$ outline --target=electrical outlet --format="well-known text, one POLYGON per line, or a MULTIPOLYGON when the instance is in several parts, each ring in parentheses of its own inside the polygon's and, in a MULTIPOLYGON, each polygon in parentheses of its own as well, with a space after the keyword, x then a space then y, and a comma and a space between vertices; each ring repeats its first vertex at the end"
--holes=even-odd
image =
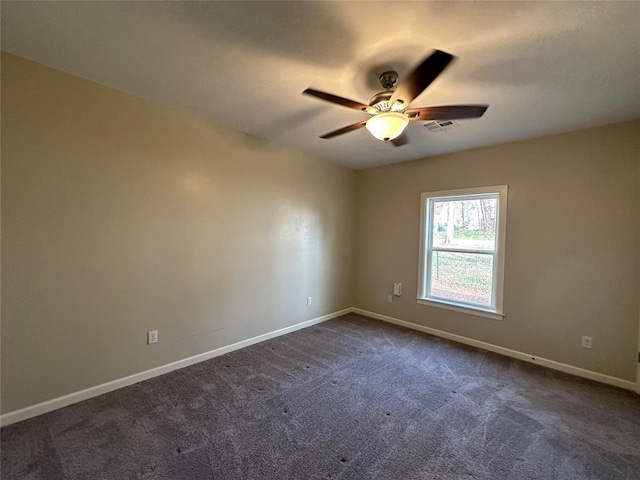
POLYGON ((585 348, 592 348, 592 338, 588 336, 582 336, 582 339, 581 346, 585 348))
POLYGON ((158 342, 158 331, 156 330, 152 330, 154 331, 148 331, 147 342, 149 344, 153 344, 158 342))
POLYGON ((307 300, 307 306, 311 306, 312 304, 312 297, 308 297, 307 300))
POLYGON ((392 303, 393 301, 393 295, 388 295, 387 297, 387 301, 388 303, 392 303))

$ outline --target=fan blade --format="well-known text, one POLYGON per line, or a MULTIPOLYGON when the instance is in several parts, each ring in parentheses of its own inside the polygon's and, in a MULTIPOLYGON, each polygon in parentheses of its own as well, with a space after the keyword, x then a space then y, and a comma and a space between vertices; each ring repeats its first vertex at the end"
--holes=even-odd
POLYGON ((319 138, 328 139, 356 130, 365 126, 366 122, 365 121, 350 125, 334 131, 330 132, 319 137, 319 138))
POLYGON ((369 106, 358 102, 321 91, 310 88, 308 88, 301 93, 319 98, 326 101, 353 109, 368 112, 369 106))
POLYGON ((451 105, 449 106, 443 106, 414 108, 410 109, 405 112, 411 121, 438 120, 451 120, 477 118, 481 117, 485 112, 489 106, 487 105, 451 105))
POLYGON ((406 107, 432 83, 442 72, 447 67, 454 57, 448 53, 437 50, 428 57, 419 65, 405 77, 395 90, 389 101, 389 105, 393 105, 397 102, 406 107))
POLYGON ((402 134, 389 142, 389 143, 393 144, 394 147, 400 147, 407 144, 409 139, 405 130, 402 134))

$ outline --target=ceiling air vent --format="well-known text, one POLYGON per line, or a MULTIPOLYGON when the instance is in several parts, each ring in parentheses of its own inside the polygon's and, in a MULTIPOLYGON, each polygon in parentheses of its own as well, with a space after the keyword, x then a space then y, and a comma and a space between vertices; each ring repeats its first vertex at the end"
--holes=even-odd
POLYGON ((449 130, 459 126, 460 125, 451 120, 437 120, 439 121, 434 121, 424 124, 424 127, 431 132, 435 132, 449 130))

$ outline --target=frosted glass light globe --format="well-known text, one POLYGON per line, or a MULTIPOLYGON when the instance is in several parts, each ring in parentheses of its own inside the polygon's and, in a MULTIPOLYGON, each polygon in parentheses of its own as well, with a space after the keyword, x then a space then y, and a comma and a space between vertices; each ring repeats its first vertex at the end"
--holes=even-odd
POLYGON ((366 127, 373 136, 385 142, 395 139, 404 131, 409 122, 409 118, 405 114, 397 112, 382 112, 370 118, 366 123, 366 127))

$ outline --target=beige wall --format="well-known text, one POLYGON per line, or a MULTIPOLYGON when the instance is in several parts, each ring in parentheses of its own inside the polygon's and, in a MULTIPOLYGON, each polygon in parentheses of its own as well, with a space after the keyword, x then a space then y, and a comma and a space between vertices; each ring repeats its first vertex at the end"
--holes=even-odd
POLYGON ((635 381, 639 298, 639 229, 640 120, 581 131, 463 152, 412 162, 360 171, 357 175, 356 272, 354 279, 355 306, 371 311, 628 380, 635 381), (500 184, 509 184, 504 307, 506 314, 503 322, 416 304, 420 193, 424 192, 500 184), (394 281, 403 283, 403 296, 389 304, 385 301, 394 281), (581 335, 593 336, 593 348, 589 350, 580 347, 581 335))
POLYGON ((632 122, 356 172, 186 116, 170 109, 10 55, 2 54, 2 412, 8 412, 352 306, 368 310, 633 381, 638 330, 640 257, 640 121, 632 122), (420 305, 415 303, 420 192, 498 184, 509 184, 505 302, 506 318, 501 322, 420 305), (404 295, 386 304, 393 280, 404 282, 404 295), (159 329, 160 343, 146 346, 146 330, 159 329), (579 348, 581 334, 593 336, 593 350, 579 348), (312 307, 306 307, 306 296, 315 298, 312 307))
POLYGON ((352 236, 355 173, 344 168, 192 119, 168 108, 8 55, 2 57, 2 412, 11 411, 333 312, 351 306, 352 236), (146 330, 159 329, 159 344, 146 346, 146 330), (306 307, 307 295, 313 297, 312 307, 306 307))

